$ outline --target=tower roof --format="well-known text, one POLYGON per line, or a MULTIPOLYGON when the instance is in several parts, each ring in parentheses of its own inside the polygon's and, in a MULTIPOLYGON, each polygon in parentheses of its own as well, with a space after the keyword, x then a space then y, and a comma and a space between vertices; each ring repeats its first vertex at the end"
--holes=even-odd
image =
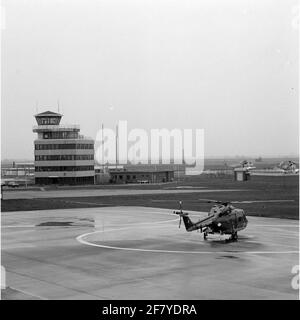
POLYGON ((62 114, 53 112, 51 111, 44 111, 46 112, 39 113, 35 115, 35 117, 46 116, 53 116, 62 117, 62 114))

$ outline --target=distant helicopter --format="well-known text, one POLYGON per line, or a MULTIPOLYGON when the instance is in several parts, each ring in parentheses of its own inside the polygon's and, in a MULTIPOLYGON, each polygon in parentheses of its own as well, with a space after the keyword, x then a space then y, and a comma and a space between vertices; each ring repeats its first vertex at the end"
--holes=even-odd
POLYGON ((200 230, 204 236, 204 240, 208 239, 207 238, 208 234, 212 234, 216 233, 221 234, 231 234, 230 240, 237 241, 238 237, 237 232, 242 230, 246 228, 248 223, 244 210, 236 208, 230 202, 226 202, 213 200, 208 200, 207 203, 215 203, 209 212, 207 217, 203 218, 196 222, 192 221, 187 213, 183 212, 182 207, 182 201, 179 201, 179 211, 173 211, 173 213, 180 216, 179 225, 180 229, 182 218, 186 229, 189 232, 196 230, 200 230))
POLYGON ((299 173, 299 169, 297 167, 295 162, 288 160, 287 161, 283 161, 276 167, 280 169, 285 173, 299 173))
POLYGON ((225 165, 234 169, 239 168, 244 168, 246 170, 251 170, 256 168, 251 161, 245 160, 244 160, 239 163, 240 164, 236 164, 228 165, 227 164, 225 165))

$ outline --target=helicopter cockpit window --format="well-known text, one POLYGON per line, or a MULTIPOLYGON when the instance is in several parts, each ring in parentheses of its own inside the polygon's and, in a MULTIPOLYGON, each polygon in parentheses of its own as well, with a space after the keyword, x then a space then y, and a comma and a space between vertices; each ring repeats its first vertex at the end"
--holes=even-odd
POLYGON ((217 206, 213 206, 210 211, 208 215, 210 215, 215 214, 219 212, 219 208, 217 206))
POLYGON ((221 209, 220 216, 223 216, 231 213, 232 209, 232 207, 230 206, 223 206, 221 209))

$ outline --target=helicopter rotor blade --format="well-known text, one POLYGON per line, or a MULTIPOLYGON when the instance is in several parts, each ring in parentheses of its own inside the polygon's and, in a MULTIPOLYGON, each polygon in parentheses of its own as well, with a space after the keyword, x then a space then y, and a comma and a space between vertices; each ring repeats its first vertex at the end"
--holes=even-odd
POLYGON ((211 199, 205 199, 201 198, 197 200, 199 200, 199 202, 209 203, 224 204, 233 203, 229 201, 223 201, 211 199))
POLYGON ((230 203, 239 204, 243 204, 260 203, 266 203, 271 202, 269 203, 282 202, 293 202, 296 200, 246 200, 242 201, 233 201, 230 203))
POLYGON ((213 199, 199 198, 198 201, 208 203, 212 202, 216 202, 218 201, 213 199))

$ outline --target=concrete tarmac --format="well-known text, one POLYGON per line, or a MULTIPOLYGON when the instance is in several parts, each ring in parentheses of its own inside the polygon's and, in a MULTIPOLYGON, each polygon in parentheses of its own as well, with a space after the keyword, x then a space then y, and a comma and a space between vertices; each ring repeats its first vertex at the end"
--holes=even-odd
MULTIPOLYGON (((6 270, 6 282, 8 289, 2 291, 2 299, 93 299, 299 299, 298 291, 292 288, 293 273, 292 267, 299 264, 299 222, 294 220, 253 217, 248 217, 249 223, 247 229, 239 232, 239 242, 225 242, 225 236, 211 235, 205 242, 201 233, 195 232, 187 233, 183 225, 178 229, 178 217, 172 214, 172 210, 140 207, 106 207, 100 208, 7 212, 2 213, 2 264, 6 270)), ((195 220, 207 214, 191 212, 191 219, 195 220)))
POLYGON ((184 189, 186 190, 178 189, 143 189, 145 190, 137 189, 123 189, 86 189, 50 190, 45 191, 29 190, 16 190, 4 191, 4 199, 24 199, 47 198, 76 197, 93 197, 127 195, 135 195, 168 194, 191 193, 223 192, 231 192, 244 191, 246 190, 234 189, 184 189))

